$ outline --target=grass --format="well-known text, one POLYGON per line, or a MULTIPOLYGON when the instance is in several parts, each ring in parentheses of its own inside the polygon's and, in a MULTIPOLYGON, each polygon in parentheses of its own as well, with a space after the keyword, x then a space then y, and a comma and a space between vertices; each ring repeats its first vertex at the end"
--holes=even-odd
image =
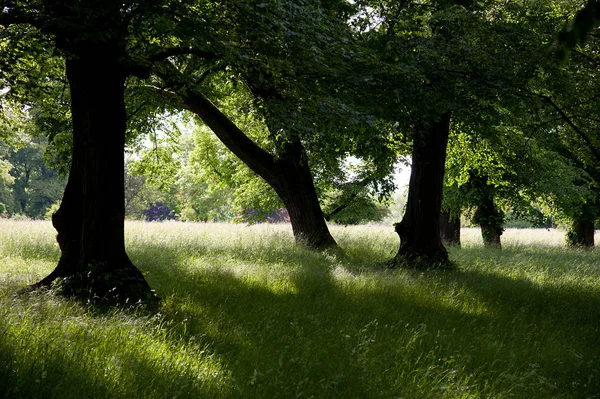
POLYGON ((13 299, 13 291, 44 276, 54 267, 59 255, 49 223, 0 221, 0 226, 0 398, 290 398, 600 398, 600 270, 596 251, 573 251, 562 248, 563 232, 539 230, 508 230, 503 237, 503 250, 483 249, 478 231, 463 229, 463 248, 450 248, 451 257, 459 264, 460 271, 427 273, 383 269, 376 265, 393 256, 398 247, 397 237, 389 227, 333 227, 333 233, 346 255, 312 253, 294 246, 288 226, 256 226, 168 223, 159 224, 127 223, 127 243, 129 254, 164 301, 159 315, 147 315, 117 310, 104 314, 49 294, 13 299))

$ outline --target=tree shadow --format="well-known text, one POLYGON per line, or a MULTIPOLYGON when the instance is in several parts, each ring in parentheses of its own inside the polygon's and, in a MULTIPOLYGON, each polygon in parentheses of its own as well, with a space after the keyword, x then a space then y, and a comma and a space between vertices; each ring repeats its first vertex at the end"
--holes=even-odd
MULTIPOLYGON (((223 374, 203 386, 197 378, 168 362, 162 364, 140 345, 120 355, 132 359, 130 366, 137 373, 129 376, 131 386, 140 386, 139 396, 161 396, 152 389, 180 390, 183 396, 248 397, 277 396, 352 397, 454 397, 467 394, 491 397, 510 395, 518 397, 593 397, 600 389, 598 330, 598 292, 572 287, 541 285, 524 277, 509 278, 492 272, 466 268, 451 272, 392 271, 365 267, 363 258, 356 262, 350 257, 285 248, 230 251, 225 248, 212 248, 204 255, 201 246, 174 250, 170 245, 157 243, 151 247, 129 252, 135 263, 147 272, 152 286, 165 298, 160 325, 165 337, 148 337, 176 348, 194 345, 203 348, 198 354, 219 363, 223 374), (194 257, 204 257, 202 266, 190 267, 194 257), (230 265, 248 265, 240 272, 230 265), (253 268, 266 268, 268 273, 253 272, 253 268), (282 268, 281 275, 269 275, 282 268), (569 312, 574 307, 585 311, 569 312)), ((56 356, 57 370, 68 374, 73 366, 68 358, 56 356)), ((551 262, 553 255, 540 252, 541 260, 551 262)), ((100 379, 97 393, 102 397, 105 382, 100 379)), ((0 348, 10 354, 10 346, 0 348)))
MULTIPOLYGON (((510 279, 474 272, 437 272, 432 282, 429 275, 417 272, 400 272, 409 282, 444 292, 466 291, 484 304, 482 310, 465 311, 463 306, 449 306, 447 296, 421 298, 418 290, 405 290, 393 284, 385 291, 366 286, 358 292, 345 289, 343 281, 335 280, 335 270, 323 255, 323 271, 315 279, 314 267, 299 268, 293 291, 277 292, 249 282, 242 277, 215 268, 205 272, 180 293, 193 305, 183 309, 175 302, 170 314, 188 320, 186 334, 200 334, 207 338, 207 343, 223 358, 244 394, 261 395, 274 387, 287 395, 310 392, 336 396, 370 397, 375 394, 374 386, 393 393, 422 392, 419 383, 382 377, 403 352, 409 359, 421 356, 430 357, 432 367, 441 362, 451 362, 457 371, 473 375, 490 373, 490 378, 496 377, 498 386, 491 393, 503 395, 507 389, 525 394, 540 390, 554 395, 563 392, 553 384, 553 375, 545 376, 543 368, 555 371, 541 353, 551 351, 560 356, 570 352, 580 355, 588 351, 587 359, 598 360, 598 352, 588 352, 592 336, 583 334, 581 342, 572 339, 583 331, 571 329, 571 323, 583 323, 583 327, 598 328, 598 317, 562 319, 556 313, 584 303, 592 310, 595 299, 593 295, 583 294, 576 299, 561 290, 541 290, 525 279, 510 279), (403 348, 389 347, 389 338, 395 334, 403 348), (497 330, 504 331, 506 322, 515 324, 508 331, 510 337, 499 335, 497 330), (513 388, 515 380, 531 382, 532 386, 513 388), (523 364, 514 364, 514 356, 518 353, 528 361, 523 364), (332 347, 321 348, 324 341, 332 347), (416 335, 416 343, 409 345, 416 335), (503 365, 513 370, 502 370, 503 365), (556 303, 565 303, 558 309, 556 303)), ((576 357, 561 360, 571 370, 558 378, 568 380, 573 373, 584 373, 588 366, 576 357)), ((394 273, 386 271, 364 272, 382 281, 394 273)), ((189 275, 173 275, 174 279, 190 279, 189 275)), ((352 272, 350 278, 361 278, 361 273, 352 272)), ((590 381, 598 388, 598 377, 590 381)), ((588 386, 580 392, 593 392, 588 386)))

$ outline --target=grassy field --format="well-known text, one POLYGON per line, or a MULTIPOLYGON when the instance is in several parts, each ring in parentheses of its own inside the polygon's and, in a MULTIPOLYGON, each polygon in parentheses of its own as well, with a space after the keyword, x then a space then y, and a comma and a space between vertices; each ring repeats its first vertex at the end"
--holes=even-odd
POLYGON ((13 299, 13 291, 44 276, 54 267, 59 255, 51 226, 45 222, 20 222, 0 220, 0 398, 385 398, 600 398, 600 268, 597 251, 576 251, 563 248, 564 232, 540 230, 510 230, 505 233, 502 250, 483 249, 478 230, 463 230, 463 247, 449 249, 459 271, 427 273, 383 269, 380 264, 394 255, 399 241, 390 227, 333 227, 333 233, 346 255, 312 253, 294 246, 289 227, 167 223, 161 224, 127 223, 127 246, 131 257, 164 301, 159 314, 147 315, 121 311, 102 313, 48 294, 13 299))

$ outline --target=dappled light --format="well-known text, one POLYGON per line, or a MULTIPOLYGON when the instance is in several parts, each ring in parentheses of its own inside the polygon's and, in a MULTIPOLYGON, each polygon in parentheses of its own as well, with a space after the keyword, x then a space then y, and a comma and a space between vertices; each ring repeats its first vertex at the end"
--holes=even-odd
POLYGON ((5 0, 0 7, 0 399, 93 398, 390 398, 427 399, 532 398, 600 398, 600 271, 597 246, 600 217, 600 34, 600 0, 489 1, 387 0, 175 0, 113 1, 5 0))
MULTIPOLYGON (((250 227, 220 224, 128 223, 127 240, 130 254, 163 300, 158 314, 119 310, 100 313, 47 293, 13 299, 10 294, 25 273, 43 274, 52 264, 29 258, 26 253, 9 256, 10 237, 2 235, 2 276, 2 288, 0 314, 2 321, 0 373, 4 395, 78 397, 85 385, 88 397, 162 397, 176 394, 185 397, 253 397, 272 396, 363 397, 388 396, 427 397, 495 397, 511 392, 518 397, 586 397, 594 394, 600 386, 597 369, 599 354, 594 344, 600 324, 596 310, 600 277, 592 252, 570 251, 547 242, 531 247, 506 245, 502 250, 485 248, 478 241, 450 250, 450 257, 460 266, 457 271, 422 272, 406 270, 390 270, 377 265, 394 253, 394 236, 383 240, 379 226, 332 229, 345 253, 317 253, 295 246, 288 226, 264 225, 250 227)), ((32 224, 9 223, 11 230, 33 254, 50 244, 54 235, 40 223, 41 232, 28 236, 32 224)))

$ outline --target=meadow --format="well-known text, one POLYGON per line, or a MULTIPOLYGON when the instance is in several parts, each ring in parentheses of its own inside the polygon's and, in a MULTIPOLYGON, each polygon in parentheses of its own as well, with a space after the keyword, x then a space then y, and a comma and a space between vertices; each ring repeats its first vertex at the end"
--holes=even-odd
POLYGON ((47 293, 13 298, 14 291, 45 276, 54 267, 60 254, 49 222, 0 220, 0 398, 539 398, 600 398, 600 266, 597 252, 565 249, 564 232, 555 230, 508 230, 503 237, 503 250, 483 248, 478 229, 463 229, 463 247, 448 249, 459 270, 450 272, 420 272, 387 269, 381 265, 398 251, 398 239, 390 226, 332 227, 332 233, 345 253, 313 253, 294 245, 289 226, 127 222, 126 227, 128 253, 163 301, 158 314, 120 310, 101 311, 47 293))

